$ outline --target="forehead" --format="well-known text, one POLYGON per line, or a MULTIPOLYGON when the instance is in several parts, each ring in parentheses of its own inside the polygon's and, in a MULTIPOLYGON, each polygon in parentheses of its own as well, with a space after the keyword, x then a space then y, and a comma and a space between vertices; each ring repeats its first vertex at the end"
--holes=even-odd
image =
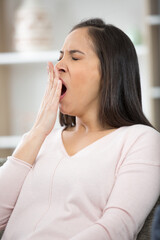
POLYGON ((89 37, 88 30, 87 28, 81 28, 77 29, 68 34, 68 35, 65 40, 63 46, 63 50, 79 49, 84 50, 84 51, 88 49, 89 50, 93 50, 93 44, 91 38, 89 37))

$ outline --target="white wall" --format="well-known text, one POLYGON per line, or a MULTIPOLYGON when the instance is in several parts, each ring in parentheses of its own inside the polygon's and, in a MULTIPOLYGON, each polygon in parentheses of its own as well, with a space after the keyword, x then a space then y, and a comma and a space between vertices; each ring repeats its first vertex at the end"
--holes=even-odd
POLYGON ((126 32, 133 31, 135 28, 141 31, 142 37, 145 36, 144 22, 145 10, 145 0, 86 0, 56 0, 52 1, 50 0, 46 0, 46 5, 50 6, 50 10, 53 10, 53 21, 55 33, 55 38, 54 42, 55 44, 55 48, 60 48, 66 35, 74 25, 83 19, 94 17, 99 17, 104 19, 108 23, 114 24, 119 27, 126 32))

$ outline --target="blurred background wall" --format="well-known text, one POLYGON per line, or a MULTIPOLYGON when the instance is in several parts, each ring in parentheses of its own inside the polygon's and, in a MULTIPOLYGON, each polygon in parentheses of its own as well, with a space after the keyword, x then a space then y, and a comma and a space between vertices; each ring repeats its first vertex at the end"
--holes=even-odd
MULTIPOLYGON (((10 64, 10 57, 2 54, 19 51, 15 47, 15 36, 17 25, 22 23, 25 14, 23 13, 21 18, 17 20, 16 16, 18 9, 21 9, 26 4, 40 6, 47 11, 49 19, 51 23, 52 30, 53 44, 47 49, 39 49, 41 51, 44 50, 51 54, 53 50, 59 51, 62 46, 64 40, 71 28, 82 19, 86 19, 92 17, 99 17, 104 19, 108 23, 113 24, 122 29, 131 39, 136 46, 140 67, 143 103, 144 113, 155 126, 160 130, 159 125, 159 117, 160 113, 159 106, 159 75, 154 77, 157 79, 154 87, 153 85, 153 72, 155 72, 153 68, 153 52, 157 53, 159 50, 153 49, 153 45, 158 46, 160 34, 158 24, 151 24, 148 16, 152 15, 159 16, 160 7, 159 0, 120 0, 44 0, 1 0, 0 3, 0 117, 0 157, 5 157, 12 152, 18 140, 17 136, 21 136, 25 132, 29 130, 33 123, 36 115, 43 95, 47 80, 47 61, 34 62, 30 61, 22 63, 21 62, 15 63, 13 59, 10 64), (4 63, 4 56, 7 58, 6 63, 4 63), (152 37, 155 33, 154 44, 152 37), (8 135, 8 139, 3 137, 8 135)), ((28 21, 32 19, 34 14, 28 14, 28 21)), ((23 26, 21 26, 20 32, 23 37, 23 26)), ((58 120, 55 127, 59 127, 58 120)), ((159 54, 155 56, 159 59, 159 54)), ((17 55, 12 56, 16 59, 17 55)), ((54 64, 57 61, 53 59, 54 64)), ((156 71, 160 68, 158 66, 156 71)), ((36 49, 36 54, 38 49, 36 49)))

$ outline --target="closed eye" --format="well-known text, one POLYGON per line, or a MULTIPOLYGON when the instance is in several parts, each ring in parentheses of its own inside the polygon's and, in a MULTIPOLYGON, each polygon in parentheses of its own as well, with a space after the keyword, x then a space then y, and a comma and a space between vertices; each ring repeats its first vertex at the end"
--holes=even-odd
POLYGON ((72 57, 73 58, 71 59, 76 61, 80 59, 72 57))
MULTIPOLYGON (((72 60, 76 61, 80 59, 73 57, 72 56, 72 60)), ((61 56, 59 59, 56 60, 59 61, 63 58, 61 56)))
POLYGON ((59 61, 62 59, 62 58, 61 57, 56 60, 59 61))
MULTIPOLYGON (((85 53, 79 50, 75 50, 77 49, 73 50, 75 49, 69 51, 69 53, 70 57, 71 55, 72 60, 76 61, 81 59, 73 57, 75 55, 72 55, 76 53, 80 54, 85 55, 85 53)), ((56 60, 59 61, 63 58, 64 52, 65 51, 60 51, 60 55, 59 59, 56 60)))

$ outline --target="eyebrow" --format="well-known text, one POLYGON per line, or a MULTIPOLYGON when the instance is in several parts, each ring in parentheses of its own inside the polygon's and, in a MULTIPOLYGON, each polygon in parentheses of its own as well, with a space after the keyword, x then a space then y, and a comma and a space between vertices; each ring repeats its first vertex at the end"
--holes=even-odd
MULTIPOLYGON (((74 49, 76 50, 70 50, 69 53, 71 54, 75 53, 79 53, 84 55, 86 54, 79 50, 74 49)), ((64 51, 60 51, 61 54, 64 54, 64 51)))

